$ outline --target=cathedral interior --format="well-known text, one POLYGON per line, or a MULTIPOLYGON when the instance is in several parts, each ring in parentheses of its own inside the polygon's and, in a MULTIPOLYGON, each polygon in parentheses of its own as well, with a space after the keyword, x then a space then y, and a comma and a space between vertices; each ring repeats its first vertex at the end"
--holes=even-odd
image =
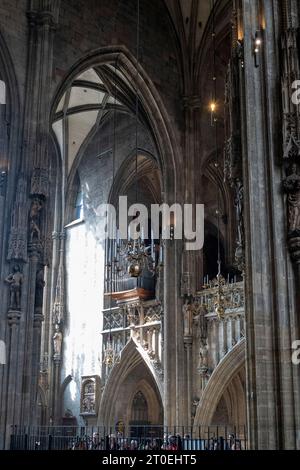
POLYGON ((293 352, 300 343, 299 313, 300 301, 300 102, 292 99, 296 81, 300 86, 300 4, 295 0, 8 0, 0 3, 0 449, 19 448, 30 448, 30 438, 44 446, 44 431, 51 432, 60 446, 69 429, 97 429, 105 435, 161 437, 165 429, 173 429, 187 440, 233 434, 245 449, 300 449, 300 361, 293 360, 293 352), (150 229, 133 243, 129 234, 127 240, 102 238, 107 219, 100 210, 105 203, 117 208, 117 219, 123 215, 118 202, 126 196, 129 204, 139 203, 147 208, 151 225, 151 207, 164 204, 196 207, 204 204, 203 247, 190 251, 179 229, 178 213, 170 217, 169 237, 164 240, 161 224, 156 237, 150 229))

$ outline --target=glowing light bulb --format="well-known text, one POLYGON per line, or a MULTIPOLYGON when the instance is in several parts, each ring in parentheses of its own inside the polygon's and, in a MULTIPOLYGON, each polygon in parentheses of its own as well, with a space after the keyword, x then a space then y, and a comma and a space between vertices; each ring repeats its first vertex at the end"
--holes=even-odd
POLYGON ((216 109, 216 103, 212 102, 210 105, 211 112, 214 113, 216 109))

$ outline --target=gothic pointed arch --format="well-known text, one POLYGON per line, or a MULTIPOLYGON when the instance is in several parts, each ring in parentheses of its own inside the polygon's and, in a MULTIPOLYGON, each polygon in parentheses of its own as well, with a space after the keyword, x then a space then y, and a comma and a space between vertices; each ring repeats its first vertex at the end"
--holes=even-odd
POLYGON ((12 171, 11 177, 12 179, 19 163, 18 158, 19 154, 18 149, 21 125, 20 127, 20 105, 19 88, 15 71, 15 69, 11 54, 6 43, 6 42, 4 37, 0 30, 0 78, 5 84, 6 101, 5 106, 5 117, 7 142, 6 171, 8 163, 12 171))
POLYGON ((112 66, 117 62, 121 76, 128 82, 134 82, 136 78, 138 69, 138 93, 146 115, 147 115, 158 149, 163 176, 164 189, 171 198, 175 196, 181 185, 180 177, 176 173, 176 168, 180 168, 183 163, 175 135, 162 100, 155 87, 141 65, 136 66, 136 62, 133 56, 125 46, 107 46, 93 51, 75 63, 57 90, 54 97, 51 109, 52 121, 56 110, 63 95, 77 75, 93 67, 108 64, 112 66))
POLYGON ((204 391, 197 408, 194 423, 195 426, 207 425, 211 424, 216 410, 219 403, 230 383, 245 365, 245 339, 243 339, 230 351, 218 365, 212 374, 204 391))
MULTIPOLYGON (((102 394, 98 416, 98 425, 113 426, 120 418, 116 413, 116 403, 122 398, 121 393, 124 383, 127 391, 130 390, 129 394, 130 400, 126 395, 126 405, 122 419, 129 424, 132 401, 136 393, 141 390, 147 399, 151 415, 154 421, 159 419, 159 413, 155 413, 155 409, 159 407, 162 411, 163 396, 162 391, 162 385, 150 362, 142 348, 131 338, 122 351, 120 361, 114 365, 111 371, 102 394), (137 374, 135 377, 135 369, 139 367, 144 369, 143 380, 137 374)), ((154 424, 163 424, 157 422, 154 424)))

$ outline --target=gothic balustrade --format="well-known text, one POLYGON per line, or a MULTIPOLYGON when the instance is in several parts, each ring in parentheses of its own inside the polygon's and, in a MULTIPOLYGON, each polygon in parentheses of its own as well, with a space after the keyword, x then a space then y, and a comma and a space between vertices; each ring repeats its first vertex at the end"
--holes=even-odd
MULTIPOLYGON (((222 286, 222 297, 224 310, 224 314, 221 318, 216 312, 216 303, 219 290, 213 283, 207 285, 207 288, 197 294, 195 302, 203 313, 206 321, 204 342, 207 346, 208 352, 204 369, 212 372, 218 364, 233 348, 237 344, 245 337, 245 319, 244 296, 244 282, 238 282, 236 283, 228 283, 222 286)), ((201 362, 199 369, 204 368, 201 362)), ((201 353, 200 355, 200 363, 201 361, 201 353)), ((203 341, 203 336, 201 332, 202 338, 203 341)))
MULTIPOLYGON (((225 308, 226 313, 240 309, 244 310, 244 282, 233 282, 225 284, 222 288, 224 294, 225 308)), ((210 282, 205 289, 197 293, 196 300, 201 306, 206 308, 208 314, 214 314, 215 310, 215 305, 216 295, 218 292, 218 288, 216 287, 214 282, 210 282)))
POLYGON ((160 303, 154 300, 144 301, 139 301, 129 303, 125 303, 110 309, 103 310, 103 328, 102 332, 103 340, 103 360, 105 368, 105 376, 107 377, 113 365, 120 360, 120 353, 131 337, 145 350, 156 369, 161 363, 162 355, 161 348, 162 338, 161 333, 162 307, 160 303))

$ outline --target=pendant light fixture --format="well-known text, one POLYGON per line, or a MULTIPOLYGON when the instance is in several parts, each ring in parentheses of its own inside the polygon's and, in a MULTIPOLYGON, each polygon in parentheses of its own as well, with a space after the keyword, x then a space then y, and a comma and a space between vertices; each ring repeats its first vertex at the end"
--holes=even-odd
MULTIPOLYGON (((112 267, 117 277, 123 277, 126 275, 135 278, 140 278, 145 270, 153 276, 156 274, 156 268, 154 250, 154 241, 151 236, 151 246, 146 246, 145 241, 145 234, 148 239, 148 235, 144 233, 143 227, 139 227, 142 229, 138 238, 128 230, 128 235, 127 240, 120 240, 118 232, 117 235, 116 256, 112 267)), ((138 91, 139 69, 140 35, 140 0, 137 0, 137 20, 136 43, 136 66, 135 89, 135 172, 134 176, 135 194, 135 202, 137 205, 139 196, 138 173, 138 162, 139 156, 138 137, 139 115, 139 100, 138 91)))

